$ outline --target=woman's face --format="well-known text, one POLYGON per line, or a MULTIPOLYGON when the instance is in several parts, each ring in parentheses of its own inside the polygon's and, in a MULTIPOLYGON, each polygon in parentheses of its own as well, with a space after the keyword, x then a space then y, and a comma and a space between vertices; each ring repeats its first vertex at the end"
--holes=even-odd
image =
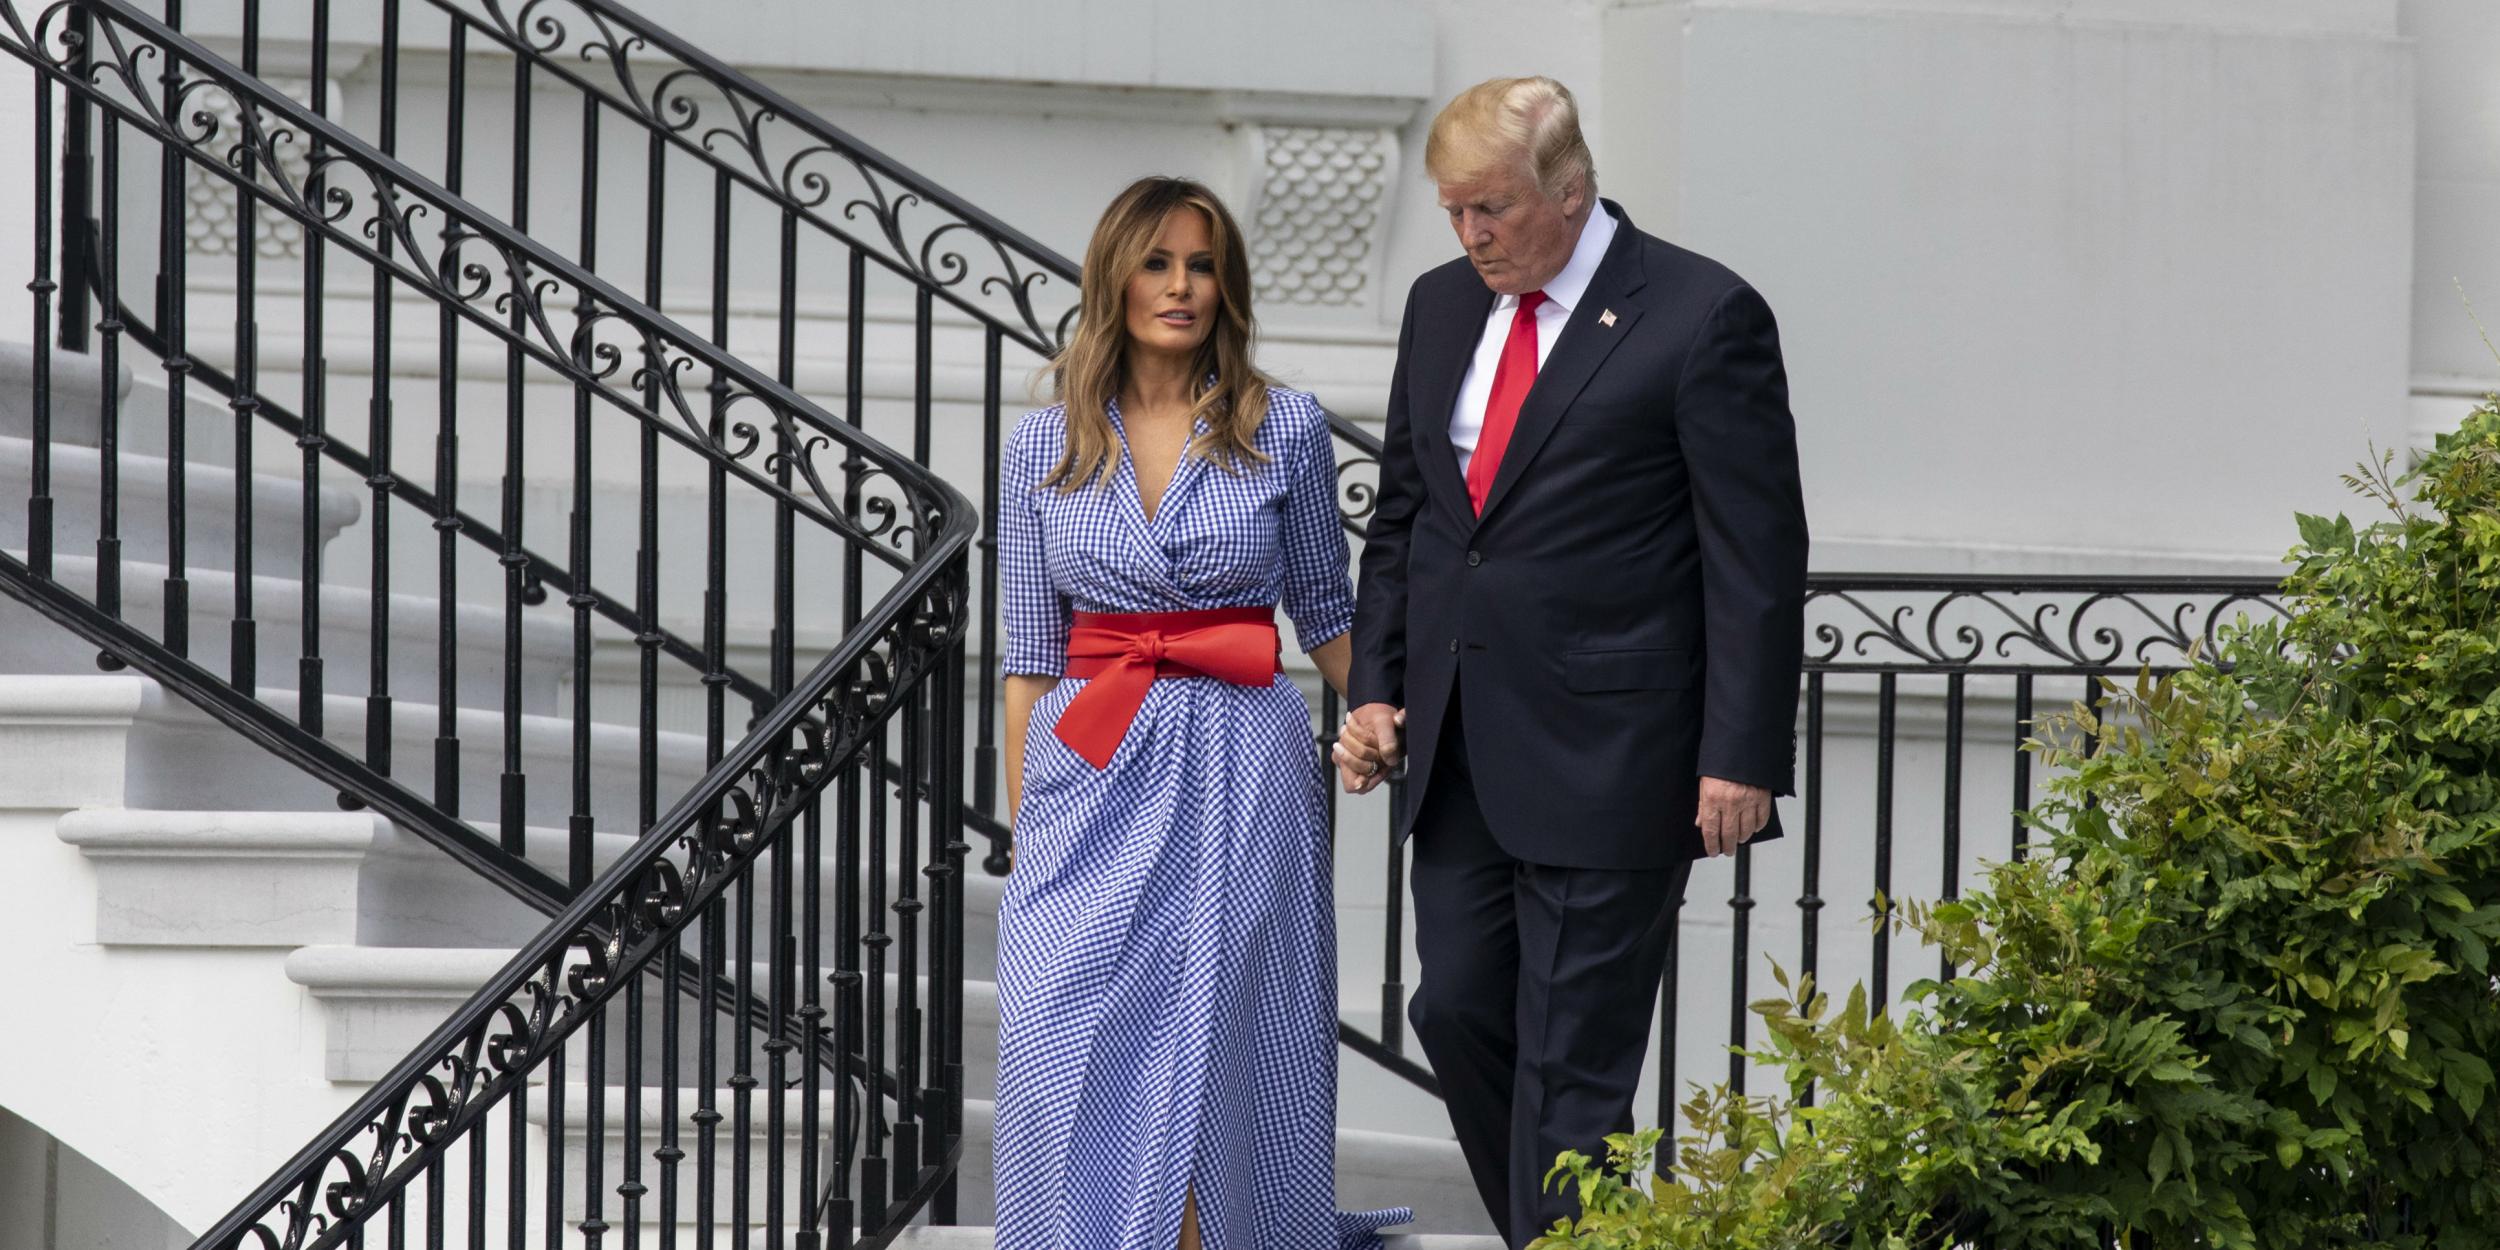
POLYGON ((1126 286, 1124 320, 1133 351, 1187 356, 1195 353, 1211 331, 1221 302, 1209 223, 1202 211, 1184 207, 1166 214, 1150 252, 1126 286))

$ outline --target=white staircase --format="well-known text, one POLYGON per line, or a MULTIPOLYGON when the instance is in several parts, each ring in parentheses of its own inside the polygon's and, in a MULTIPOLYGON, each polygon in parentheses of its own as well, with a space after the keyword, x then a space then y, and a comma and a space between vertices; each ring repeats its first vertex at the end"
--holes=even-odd
MULTIPOLYGON (((335 793, 136 674, 98 672, 93 647, 12 600, 0 600, 0 875, 17 897, 0 911, 0 942, 23 955, 0 1046, 0 1105, 92 1162, 163 1213, 173 1231, 205 1229, 354 1100, 543 926, 543 918, 383 818, 339 809, 335 793)), ((1349 1053, 1338 1152, 1340 1206, 1415 1206, 1419 1233, 1482 1234, 1489 1229, 1445 1124, 1418 1112, 1433 1105, 1349 1053)), ((920 1229, 912 1245, 988 1245, 990 1096, 995 1070, 994 929, 1000 882, 975 872, 967 882, 965 1032, 968 1096, 959 1229, 920 1229)), ((222 662, 233 581, 231 419, 222 405, 198 402, 190 480, 192 650, 222 662)), ((532 612, 523 632, 531 858, 561 875, 570 724, 558 702, 569 628, 553 606, 532 612)), ((290 711, 302 601, 296 571, 303 489, 294 477, 268 476, 254 488, 256 601, 263 700, 290 711)), ((92 584, 99 384, 90 358, 56 355, 53 480, 61 514, 57 576, 74 587, 92 584)), ((393 600, 394 759, 401 777, 431 779, 436 605, 405 593, 393 600)), ((370 595, 330 587, 322 603, 329 738, 362 753, 370 595)), ((125 617, 160 620, 163 550, 164 467, 124 454, 125 617)), ((14 506, 0 510, 0 547, 25 552, 24 486, 31 462, 26 348, 0 346, 0 483, 14 506)), ((594 726, 594 814, 602 830, 631 828, 637 731, 622 724, 594 726)), ((463 606, 460 697, 492 707, 500 689, 500 603, 463 606)), ((479 715, 463 726, 465 811, 491 812, 502 762, 498 721, 479 715)), ((163 449, 163 392, 120 379, 127 447, 163 449)), ((659 744, 664 802, 701 775, 701 740, 667 733, 659 744)), ((360 485, 343 475, 324 481, 319 528, 325 541, 355 523, 360 485)), ((578 1162, 591 1148, 579 1110, 534 1130, 578 1162)), ((622 1176, 621 1110, 607 1118, 607 1177, 622 1176)), ((601 866, 631 845, 622 831, 597 837, 601 866)), ((1393 1245, 1492 1245, 1473 1237, 1391 1239, 1393 1245)), ((692 1132, 696 1090, 679 1098, 680 1135, 692 1132)), ((644 1114, 646 1155, 659 1137, 657 1101, 644 1114)))

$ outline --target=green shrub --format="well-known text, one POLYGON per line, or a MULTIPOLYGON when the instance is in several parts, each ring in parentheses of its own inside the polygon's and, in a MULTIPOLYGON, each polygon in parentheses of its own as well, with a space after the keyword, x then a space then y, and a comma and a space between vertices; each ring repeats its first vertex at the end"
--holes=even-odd
POLYGON ((1838 1007, 1808 983, 1756 1005, 1771 1039, 1758 1059, 1786 1070, 1788 1098, 1754 1101, 1707 1093, 1690 1108, 1695 1129, 1666 1178, 1647 1179, 1656 1133, 1615 1140, 1607 1163, 1566 1154, 1555 1173, 1583 1193, 1587 1214, 1539 1244, 1599 1248, 1929 1247, 1980 1237, 2002 1248, 2088 1247, 2108 1229, 2130 1247, 2500 1247, 2500 1011, 2492 949, 2500 943, 2500 403, 2484 406, 2401 480, 2383 462, 2346 481, 2389 514, 2371 525, 2303 516, 2286 593, 2291 617, 2227 631, 2218 652, 2170 679, 2112 686, 2102 718, 2083 708, 2044 726, 2033 747, 2066 770, 2034 817, 2049 853, 1991 870, 1985 888, 1958 902, 1896 908, 1882 921, 1922 935, 1968 973, 1911 987, 1897 1023, 1854 992, 1838 1007))

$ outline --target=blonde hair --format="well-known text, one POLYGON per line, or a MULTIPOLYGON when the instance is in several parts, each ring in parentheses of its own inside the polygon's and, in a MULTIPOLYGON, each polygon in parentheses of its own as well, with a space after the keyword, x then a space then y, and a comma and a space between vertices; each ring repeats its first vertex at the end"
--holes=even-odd
POLYGON ((1594 159, 1582 134, 1575 98, 1563 84, 1547 76, 1494 78, 1464 90, 1439 112, 1431 126, 1425 152, 1425 168, 1435 182, 1466 183, 1524 156, 1541 192, 1554 199, 1577 186, 1592 196, 1595 191, 1594 159))
POLYGON ((1063 348, 1045 369, 1054 399, 1065 406, 1066 439, 1064 456, 1042 483, 1066 493, 1104 481, 1117 459, 1117 442, 1107 410, 1125 380, 1127 283, 1144 266, 1169 213, 1194 209, 1208 220, 1219 297, 1213 323, 1195 358, 1193 374, 1205 380, 1189 415, 1208 424, 1207 433, 1193 440, 1187 452, 1237 471, 1244 461, 1265 461, 1254 441, 1267 413, 1269 380, 1253 366, 1252 282, 1244 237, 1230 213, 1210 190, 1193 180, 1149 176, 1130 185, 1109 204, 1092 235, 1082 268, 1079 314, 1063 348))

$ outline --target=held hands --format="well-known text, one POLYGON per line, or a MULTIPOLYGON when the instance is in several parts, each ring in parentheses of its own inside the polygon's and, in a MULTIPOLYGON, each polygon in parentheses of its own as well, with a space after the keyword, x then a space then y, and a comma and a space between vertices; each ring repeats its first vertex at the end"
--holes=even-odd
POLYGON ((1332 754, 1344 789, 1351 794, 1366 794, 1397 773, 1404 763, 1403 730, 1406 720, 1405 710, 1383 703, 1369 703, 1351 710, 1332 754))
POLYGON ((1768 824, 1772 804, 1771 794, 1766 788, 1705 776, 1700 779, 1699 801, 1696 818, 1707 856, 1730 855, 1768 824))

